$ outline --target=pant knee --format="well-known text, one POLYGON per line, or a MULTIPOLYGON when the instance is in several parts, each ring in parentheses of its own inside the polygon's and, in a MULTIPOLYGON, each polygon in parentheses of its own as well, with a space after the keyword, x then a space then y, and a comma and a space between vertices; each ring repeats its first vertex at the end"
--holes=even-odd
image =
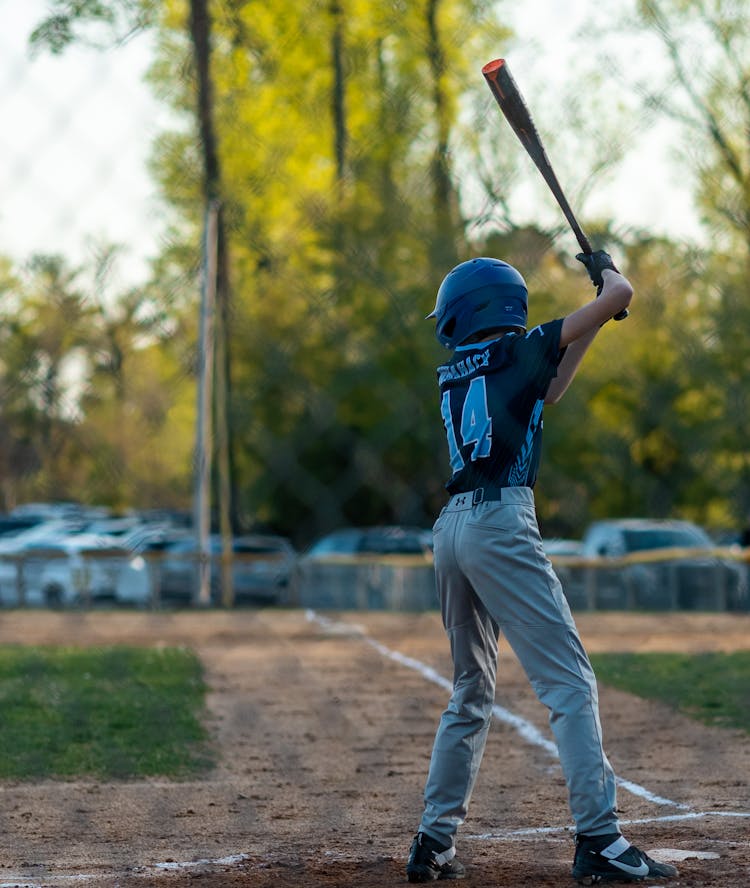
POLYGON ((598 710, 598 694, 596 685, 583 680, 580 684, 575 686, 564 685, 560 686, 533 686, 540 701, 550 710, 553 715, 566 716, 573 716, 577 714, 589 714, 593 708, 598 710))
POLYGON ((477 676, 476 680, 464 681, 454 687, 450 702, 449 707, 457 717, 468 722, 475 722, 488 723, 491 718, 495 692, 494 683, 487 680, 487 676, 477 676))

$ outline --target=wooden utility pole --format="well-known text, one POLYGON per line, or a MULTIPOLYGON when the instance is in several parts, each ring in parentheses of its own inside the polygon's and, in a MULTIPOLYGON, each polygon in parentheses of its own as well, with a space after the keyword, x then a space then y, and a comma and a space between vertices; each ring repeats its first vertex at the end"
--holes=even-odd
POLYGON ((210 203, 205 217, 203 247, 198 374, 198 396, 195 463, 194 522, 197 538, 198 566, 197 605, 208 606, 211 602, 210 576, 211 560, 210 532, 211 517, 211 484, 213 453, 213 401, 215 354, 215 316, 217 272, 218 204, 210 203))
POLYGON ((197 79, 197 108, 200 137, 203 155, 203 188, 209 215, 215 210, 215 272, 214 281, 215 313, 213 328, 214 342, 213 393, 215 409, 213 419, 216 425, 217 473, 218 478, 217 505, 222 541, 221 574, 222 603, 232 605, 234 598, 232 578, 234 507, 234 489, 232 478, 230 419, 228 404, 230 397, 230 364, 228 338, 229 297, 229 284, 227 243, 221 203, 221 171, 214 117, 214 93, 211 72, 211 20, 208 0, 190 0, 190 29, 197 79))

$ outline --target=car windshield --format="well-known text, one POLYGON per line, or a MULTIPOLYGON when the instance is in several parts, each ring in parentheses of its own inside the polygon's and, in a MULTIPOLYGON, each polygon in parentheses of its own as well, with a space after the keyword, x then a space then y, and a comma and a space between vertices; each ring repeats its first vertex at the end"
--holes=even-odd
POLYGON ((308 551, 308 555, 315 557, 324 557, 330 555, 356 555, 423 554, 430 550, 430 532, 417 527, 385 526, 384 527, 350 528, 334 531, 316 542, 308 551))
POLYGON ((322 556, 334 554, 351 554, 357 551, 357 544, 359 537, 359 533, 355 531, 344 531, 340 532, 335 532, 321 539, 310 548, 309 555, 322 556))
POLYGON ((368 534, 363 537, 360 547, 361 553, 396 554, 420 554, 424 552, 426 546, 418 536, 410 534, 368 534))
POLYGON ((656 529, 625 530, 623 534, 626 548, 628 552, 677 547, 700 547, 710 545, 710 541, 702 536, 698 531, 685 528, 660 528, 656 529))

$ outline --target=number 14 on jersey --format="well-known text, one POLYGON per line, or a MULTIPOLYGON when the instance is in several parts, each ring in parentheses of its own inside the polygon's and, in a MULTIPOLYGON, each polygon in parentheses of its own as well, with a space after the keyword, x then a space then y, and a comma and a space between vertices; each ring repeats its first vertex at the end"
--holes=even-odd
POLYGON ((466 391, 457 390, 444 392, 441 404, 441 412, 448 440, 451 467, 454 473, 460 470, 465 464, 461 450, 473 444, 470 456, 471 461, 490 455, 492 440, 492 421, 488 409, 485 376, 478 376, 472 380, 466 391), (457 439, 457 429, 460 435, 461 443, 457 439))

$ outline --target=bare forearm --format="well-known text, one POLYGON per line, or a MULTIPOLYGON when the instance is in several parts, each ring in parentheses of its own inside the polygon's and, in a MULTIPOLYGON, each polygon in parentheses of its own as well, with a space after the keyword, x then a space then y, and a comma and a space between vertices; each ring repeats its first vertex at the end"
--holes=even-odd
POLYGON ((565 353, 558 366, 557 376, 552 380, 545 398, 545 403, 555 403, 560 400, 572 381, 588 348, 595 338, 598 328, 596 328, 587 332, 567 346, 565 353))

